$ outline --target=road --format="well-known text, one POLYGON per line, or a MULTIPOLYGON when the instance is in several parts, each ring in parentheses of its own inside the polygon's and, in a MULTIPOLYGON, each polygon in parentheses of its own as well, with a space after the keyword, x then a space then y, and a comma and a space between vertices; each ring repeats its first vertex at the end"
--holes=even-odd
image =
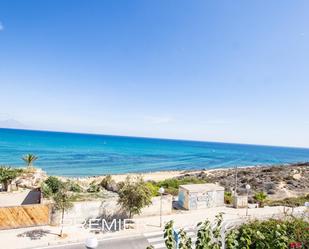
MULTIPOLYGON (((118 239, 112 239, 108 240, 100 241, 98 246, 97 249, 145 249, 149 244, 147 240, 144 236, 137 236, 139 237, 134 237, 118 239)), ((77 244, 65 245, 54 246, 50 246, 43 249, 85 249, 85 248, 84 244, 78 243, 77 244)))
MULTIPOLYGON (((106 249, 104 248, 111 249, 146 249, 146 246, 153 245, 154 249, 166 249, 165 243, 163 235, 163 231, 155 231, 157 232, 144 233, 143 235, 139 236, 124 238, 116 238, 104 240, 99 242, 99 245, 97 249, 106 249)), ((65 245, 49 247, 43 249, 85 249, 85 245, 78 243, 80 244, 65 245)), ((196 231, 191 228, 185 228, 184 230, 186 231, 188 236, 194 241, 196 240, 196 231)))

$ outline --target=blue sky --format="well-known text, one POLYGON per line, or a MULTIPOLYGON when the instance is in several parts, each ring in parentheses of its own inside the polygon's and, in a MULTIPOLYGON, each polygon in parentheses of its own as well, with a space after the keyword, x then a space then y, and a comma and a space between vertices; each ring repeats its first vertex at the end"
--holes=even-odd
POLYGON ((309 147, 309 14, 309 2, 305 0, 285 1, 239 1, 180 1, 159 0, 153 1, 97 1, 57 0, 33 1, 2 0, 0 4, 0 122, 17 121, 27 128, 141 136, 176 138, 215 141, 309 147))

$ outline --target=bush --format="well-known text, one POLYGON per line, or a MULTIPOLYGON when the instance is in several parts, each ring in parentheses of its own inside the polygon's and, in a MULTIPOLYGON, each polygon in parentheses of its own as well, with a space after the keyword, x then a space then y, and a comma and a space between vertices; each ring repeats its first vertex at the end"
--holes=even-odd
POLYGON ((71 191, 77 193, 83 192, 83 190, 81 186, 77 183, 73 181, 68 181, 69 189, 68 187, 69 191, 71 191))
POLYGON ((100 192, 101 188, 100 189, 100 185, 96 184, 93 180, 93 182, 91 182, 88 189, 87 188, 87 192, 91 193, 95 193, 100 192))
POLYGON ((43 194, 44 199, 45 198, 49 198, 52 197, 53 194, 51 189, 49 188, 47 184, 43 182, 41 186, 41 190, 43 194))
POLYGON ((159 186, 158 186, 153 182, 147 182, 146 185, 149 189, 151 192, 153 197, 157 196, 159 195, 158 190, 159 192, 159 186))
POLYGON ((50 190, 52 194, 58 193, 61 189, 62 188, 63 188, 64 183, 58 178, 53 176, 49 176, 44 182, 46 184, 45 189, 47 186, 50 190))
POLYGON ((241 225, 240 227, 232 230, 229 233, 226 240, 227 244, 227 249, 237 249, 243 248, 254 249, 267 248, 276 249, 291 248, 288 246, 292 243, 301 243, 302 247, 299 248, 309 248, 308 240, 309 236, 309 223, 302 219, 290 217, 284 220, 278 220, 272 219, 265 221, 253 221, 249 223, 241 225))
POLYGON ((279 200, 269 201, 266 203, 270 206, 284 206, 293 207, 304 206, 305 201, 306 202, 309 202, 309 193, 308 195, 299 197, 294 197, 286 198, 282 200, 279 200))
POLYGON ((16 178, 21 174, 23 173, 23 170, 21 169, 12 168, 10 167, 0 166, 0 184, 1 182, 4 186, 4 189, 7 190, 9 184, 16 178))
POLYGON ((227 204, 232 204, 233 200, 232 193, 230 192, 224 192, 224 203, 227 204))
POLYGON ((203 180, 196 177, 190 176, 186 176, 182 178, 176 178, 168 179, 155 183, 155 184, 158 188, 163 187, 165 188, 165 192, 167 193, 175 196, 178 195, 179 186, 181 185, 192 184, 197 184, 206 183, 206 180, 203 180))
POLYGON ((267 198, 267 194, 263 192, 259 192, 255 194, 254 197, 255 200, 258 201, 259 205, 259 207, 264 207, 264 204, 267 198))

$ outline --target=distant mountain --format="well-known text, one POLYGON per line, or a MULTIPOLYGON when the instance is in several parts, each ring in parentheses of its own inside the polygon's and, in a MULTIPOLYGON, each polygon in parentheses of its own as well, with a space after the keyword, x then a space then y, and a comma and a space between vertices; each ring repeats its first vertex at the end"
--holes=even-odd
POLYGON ((7 119, 5 120, 0 120, 0 128, 13 128, 22 129, 27 128, 27 126, 20 122, 14 119, 7 119))

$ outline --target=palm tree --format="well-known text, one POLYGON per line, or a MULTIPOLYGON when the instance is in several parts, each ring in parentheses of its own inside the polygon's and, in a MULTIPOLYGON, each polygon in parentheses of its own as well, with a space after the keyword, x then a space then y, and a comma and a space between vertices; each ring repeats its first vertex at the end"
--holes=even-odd
POLYGON ((39 158, 33 154, 28 154, 24 156, 23 155, 22 159, 26 164, 28 168, 32 168, 33 166, 34 161, 35 161, 39 158))
POLYGON ((262 207, 264 206, 264 203, 267 197, 267 194, 262 191, 260 192, 259 192, 254 195, 254 199, 255 199, 259 202, 259 206, 262 207))

